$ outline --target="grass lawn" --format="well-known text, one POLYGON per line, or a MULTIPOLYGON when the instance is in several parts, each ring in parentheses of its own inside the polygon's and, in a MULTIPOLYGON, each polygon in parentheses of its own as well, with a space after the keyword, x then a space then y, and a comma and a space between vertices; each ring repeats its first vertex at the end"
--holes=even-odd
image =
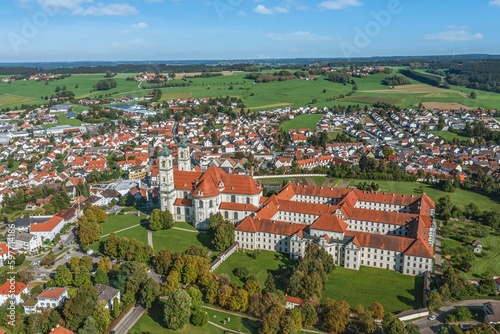
POLYGON ((337 266, 334 271, 330 273, 323 298, 332 298, 336 300, 344 300, 348 302, 352 308, 360 304, 367 306, 376 301, 383 305, 386 312, 392 312, 396 313, 405 310, 422 307, 423 278, 403 275, 394 271, 367 267, 362 266, 359 271, 344 268, 337 266))
POLYGON ((462 246, 463 245, 459 242, 451 239, 442 239, 442 248, 450 249, 454 248, 458 248, 462 246))
POLYGON ((109 215, 107 221, 101 224, 102 230, 102 235, 104 235, 135 225, 140 224, 143 217, 139 217, 135 215, 109 215))
POLYGON ((211 236, 207 233, 195 233, 183 231, 181 230, 172 229, 168 230, 164 230, 158 231, 153 232, 153 241, 155 253, 163 249, 169 249, 172 253, 179 252, 184 253, 191 245, 200 246, 204 246, 212 250, 211 240, 211 236))
POLYGON ((470 138, 463 136, 462 136, 454 132, 448 131, 429 131, 429 132, 434 134, 437 135, 445 140, 450 141, 451 141, 455 138, 457 138, 461 141, 465 141, 470 138))
MULTIPOLYGON (((209 321, 213 322, 226 328, 243 333, 248 333, 257 334, 260 327, 260 322, 232 315, 228 315, 222 312, 216 311, 209 309, 203 308, 208 313, 209 317, 209 321), (225 324, 222 321, 228 317, 230 317, 230 321, 225 324)), ((213 308, 214 306, 209 305, 213 308)))
POLYGON ((65 125, 76 126, 80 126, 83 122, 78 119, 74 118, 67 118, 66 114, 61 114, 59 115, 58 116, 58 123, 56 124, 43 124, 42 127, 46 128, 50 128, 59 125, 65 125))
POLYGON ((244 284, 242 280, 237 277, 233 274, 233 270, 243 266, 248 269, 250 275, 254 275, 259 281, 263 288, 269 270, 274 271, 282 268, 291 266, 294 262, 284 255, 276 252, 266 251, 260 251, 260 254, 255 259, 249 256, 248 253, 236 252, 232 255, 213 272, 218 275, 225 273, 229 275, 231 279, 231 282, 235 283, 241 286, 244 284))
POLYGON ((192 225, 188 223, 184 222, 174 222, 174 227, 176 227, 191 230, 196 231, 196 228, 192 225))
POLYGON ((322 118, 323 114, 304 114, 297 116, 293 119, 285 122, 280 126, 281 130, 287 131, 291 129, 297 130, 300 128, 308 128, 315 132, 317 126, 317 122, 322 118))
POLYGON ((315 183, 316 181, 316 186, 320 186, 323 185, 326 179, 326 177, 316 176, 315 178, 314 176, 315 183))
POLYGON ((184 326, 182 329, 175 331, 167 329, 163 327, 163 304, 161 301, 156 304, 143 315, 139 320, 131 329, 129 333, 133 334, 136 333, 168 333, 191 334, 222 334, 224 331, 209 324, 202 327, 196 327, 189 324, 184 326))
POLYGON ((479 278, 484 272, 489 272, 493 275, 500 275, 500 233, 489 227, 474 222, 458 221, 453 220, 447 222, 443 229, 443 237, 447 237, 442 241, 444 246, 451 248, 470 245, 475 239, 480 240, 483 244, 483 249, 481 254, 475 256, 471 263, 471 270, 465 274, 472 278, 479 278))
MULTIPOLYGON (((423 191, 432 199, 437 202, 439 198, 449 195, 451 199, 452 203, 464 209, 464 206, 472 202, 478 205, 480 210, 488 210, 499 203, 497 203, 488 197, 471 191, 460 189, 455 189, 455 191, 450 193, 444 192, 434 188, 433 186, 419 182, 407 182, 385 181, 372 181, 380 185, 380 191, 387 192, 391 192, 399 194, 410 194, 421 195, 418 191, 419 187, 423 187, 423 191)), ((355 186, 360 182, 367 181, 365 180, 352 180, 349 186, 355 186)))
MULTIPOLYGON (((109 217, 107 222, 103 223, 103 235, 125 228, 136 225, 140 222, 138 221, 133 221, 130 217, 141 218, 136 216, 130 215, 114 215, 109 217), (126 218, 130 218, 126 220, 125 225, 121 225, 121 223, 117 220, 126 218), (110 221, 111 217, 119 217, 114 219, 110 221), (109 223, 109 225, 105 227, 104 225, 109 223)), ((140 242, 146 245, 148 244, 147 237, 147 230, 144 225, 140 225, 121 232, 115 234, 120 237, 125 237, 129 239, 135 239, 140 242)), ((100 252, 100 246, 107 240, 108 236, 106 236, 95 242, 89 245, 89 248, 97 252, 100 252)))

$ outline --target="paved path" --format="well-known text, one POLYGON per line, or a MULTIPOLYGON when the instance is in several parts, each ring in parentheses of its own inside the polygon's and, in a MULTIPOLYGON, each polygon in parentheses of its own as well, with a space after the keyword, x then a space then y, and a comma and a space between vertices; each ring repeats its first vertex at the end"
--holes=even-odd
MULTIPOLYGON (((222 309, 216 308, 209 306, 204 305, 201 307, 226 314, 231 315, 238 317, 260 322, 260 320, 256 318, 246 315, 233 312, 222 309)), ((327 332, 324 332, 312 330, 303 329, 300 331, 305 332, 319 334, 323 334, 327 332)), ((235 332, 234 330, 227 329, 215 323, 209 321, 209 323, 219 328, 235 332)))
MULTIPOLYGON (((112 233, 116 233, 115 234, 120 232, 128 230, 142 225, 146 225, 144 224, 139 224, 135 225, 119 230, 112 232, 112 233)), ((109 236, 111 233, 109 233, 107 234, 103 235, 99 238, 103 238, 109 236)))
POLYGON ((205 231, 192 230, 178 227, 173 226, 175 227, 172 227, 172 229, 180 230, 183 231, 193 233, 204 233, 205 231))
POLYGON ((117 334, 127 334, 129 331, 141 317, 147 310, 143 307, 141 306, 137 306, 133 308, 122 318, 122 319, 113 329, 114 333, 117 334))
MULTIPOLYGON (((455 308, 459 306, 465 306, 473 308, 482 308, 483 304, 487 302, 492 302, 495 300, 481 299, 475 300, 469 300, 461 301, 454 303, 449 303, 433 313, 438 317, 434 320, 428 320, 427 317, 416 320, 412 322, 419 327, 421 334, 434 334, 439 331, 440 327, 444 325, 446 316, 454 311, 455 308)), ((468 322, 460 322, 463 323, 470 323, 468 322)))
POLYGON ((149 233, 147 234, 148 240, 148 245, 153 249, 154 249, 153 242, 153 234, 151 230, 146 231, 149 233))

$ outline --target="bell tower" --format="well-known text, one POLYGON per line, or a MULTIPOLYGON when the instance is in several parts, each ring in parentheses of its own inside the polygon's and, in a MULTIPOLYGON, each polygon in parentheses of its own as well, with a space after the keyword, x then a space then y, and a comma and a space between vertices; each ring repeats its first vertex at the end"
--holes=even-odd
POLYGON ((178 169, 181 171, 191 171, 192 169, 190 152, 189 143, 183 137, 179 142, 177 146, 178 146, 178 169))
POLYGON ((174 212, 175 190, 174 182, 173 165, 173 160, 172 151, 168 147, 164 146, 160 152, 158 156, 159 164, 159 168, 160 200, 161 210, 167 210, 173 214, 174 212))

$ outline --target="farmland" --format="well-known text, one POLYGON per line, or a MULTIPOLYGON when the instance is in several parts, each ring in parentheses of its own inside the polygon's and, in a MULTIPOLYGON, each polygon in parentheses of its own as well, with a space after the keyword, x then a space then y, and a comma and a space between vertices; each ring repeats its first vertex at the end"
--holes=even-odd
MULTIPOLYGON (((450 106, 469 108, 500 108, 500 94, 476 90, 477 98, 473 99, 468 96, 472 90, 463 87, 453 86, 448 89, 434 87, 411 80, 412 84, 393 88, 384 85, 380 82, 388 75, 383 73, 374 74, 364 78, 353 78, 359 88, 354 95, 338 99, 339 95, 345 95, 351 91, 352 86, 331 82, 324 76, 319 76, 313 80, 292 79, 293 80, 258 83, 245 78, 246 72, 233 72, 222 76, 195 78, 181 78, 186 75, 179 73, 171 83, 179 83, 190 84, 186 87, 176 87, 162 88, 162 102, 172 99, 229 96, 241 98, 247 108, 253 110, 263 110, 284 107, 292 107, 296 108, 309 105, 319 107, 339 105, 345 106, 351 104, 370 105, 379 101, 403 107, 414 107, 421 103, 427 103, 430 108, 436 104, 443 107, 450 106), (333 102, 332 97, 337 97, 333 102)), ((19 107, 22 103, 33 104, 48 104, 43 98, 54 93, 56 87, 64 86, 75 93, 76 99, 109 96, 113 97, 128 96, 140 97, 149 92, 143 87, 152 87, 152 84, 127 81, 126 78, 136 75, 131 73, 120 73, 113 78, 117 83, 117 87, 108 91, 92 92, 92 87, 100 80, 104 79, 104 74, 75 74, 65 79, 46 82, 23 80, 0 84, 0 107, 19 107)))

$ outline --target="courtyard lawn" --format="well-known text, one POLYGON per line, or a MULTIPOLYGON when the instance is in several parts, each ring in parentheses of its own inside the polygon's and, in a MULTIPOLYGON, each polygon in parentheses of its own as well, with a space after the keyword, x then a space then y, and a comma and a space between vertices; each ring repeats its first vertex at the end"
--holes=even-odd
POLYGON ((490 210, 493 206, 499 204, 488 197, 468 190, 458 189, 450 193, 441 191, 435 188, 431 185, 419 182, 407 182, 385 181, 351 180, 349 186, 355 186, 360 182, 373 182, 379 184, 380 188, 380 191, 387 192, 391 192, 399 194, 413 194, 419 196, 419 188, 422 187, 424 193, 425 193, 432 199, 437 202, 439 198, 449 195, 451 199, 452 203, 464 209, 466 205, 472 202, 478 205, 480 210, 490 210))
POLYGON ((174 227, 176 227, 191 230, 196 231, 196 228, 192 225, 188 223, 184 222, 174 222, 174 227))
POLYGON ((386 312, 391 312, 396 313, 413 308, 417 309, 422 306, 423 278, 404 275, 391 270, 373 268, 362 266, 359 271, 344 268, 338 266, 329 276, 323 299, 332 298, 336 300, 343 300, 349 303, 353 308, 360 304, 366 307, 375 302, 380 302, 383 306, 386 312))
POLYGON ((154 249, 156 253, 163 249, 167 249, 174 253, 179 252, 184 253, 191 245, 200 246, 204 246, 212 250, 211 238, 208 233, 196 233, 173 229, 163 230, 153 232, 153 239, 154 249))
MULTIPOLYGON (((134 239, 146 245, 148 244, 148 231, 145 225, 138 225, 140 226, 135 226, 124 231, 116 233, 116 235, 123 238, 134 239)), ((106 236, 93 243, 89 245, 89 248, 94 250, 96 252, 100 252, 101 244, 108 240, 108 236, 106 236)), ((108 233, 113 233, 117 230, 128 227, 115 228, 108 233)), ((137 225, 137 222, 132 224, 129 221, 129 226, 137 225)), ((126 217, 124 216, 116 216, 119 217, 126 217)), ((138 219, 139 217, 134 216, 138 219)))
POLYGON ((109 215, 107 221, 101 224, 102 230, 102 235, 104 235, 136 225, 140 224, 144 217, 139 217, 135 215, 109 215))
POLYGON ((315 131, 317 126, 317 122, 322 118, 323 114, 304 114, 297 116, 293 119, 285 122, 280 126, 281 130, 286 131, 293 129, 297 130, 297 131, 301 128, 308 128, 312 130, 310 131, 315 131))
POLYGON ((163 303, 160 301, 147 311, 131 329, 129 333, 133 334, 136 333, 161 333, 198 334, 220 334, 224 333, 224 331, 209 324, 202 327, 193 326, 189 324, 185 325, 182 329, 175 331, 167 329, 163 327, 163 303))
POLYGON ((232 282, 241 286, 245 283, 233 274, 233 270, 239 267, 244 267, 249 270, 249 275, 255 276, 263 287, 269 271, 275 271, 282 268, 291 267, 294 261, 289 259, 288 256, 276 252, 268 251, 261 251, 255 259, 249 256, 250 252, 246 253, 240 252, 235 252, 214 271, 217 276, 223 273, 228 274, 232 282))
MULTIPOLYGON (((222 312, 210 309, 204 308, 202 309, 207 312, 209 316, 209 321, 219 325, 236 332, 246 333, 257 334, 260 327, 260 321, 251 320, 246 318, 226 314, 222 312), (224 324, 224 320, 229 316, 230 320, 224 324)), ((210 307, 217 308, 211 305, 210 305, 210 307)))

